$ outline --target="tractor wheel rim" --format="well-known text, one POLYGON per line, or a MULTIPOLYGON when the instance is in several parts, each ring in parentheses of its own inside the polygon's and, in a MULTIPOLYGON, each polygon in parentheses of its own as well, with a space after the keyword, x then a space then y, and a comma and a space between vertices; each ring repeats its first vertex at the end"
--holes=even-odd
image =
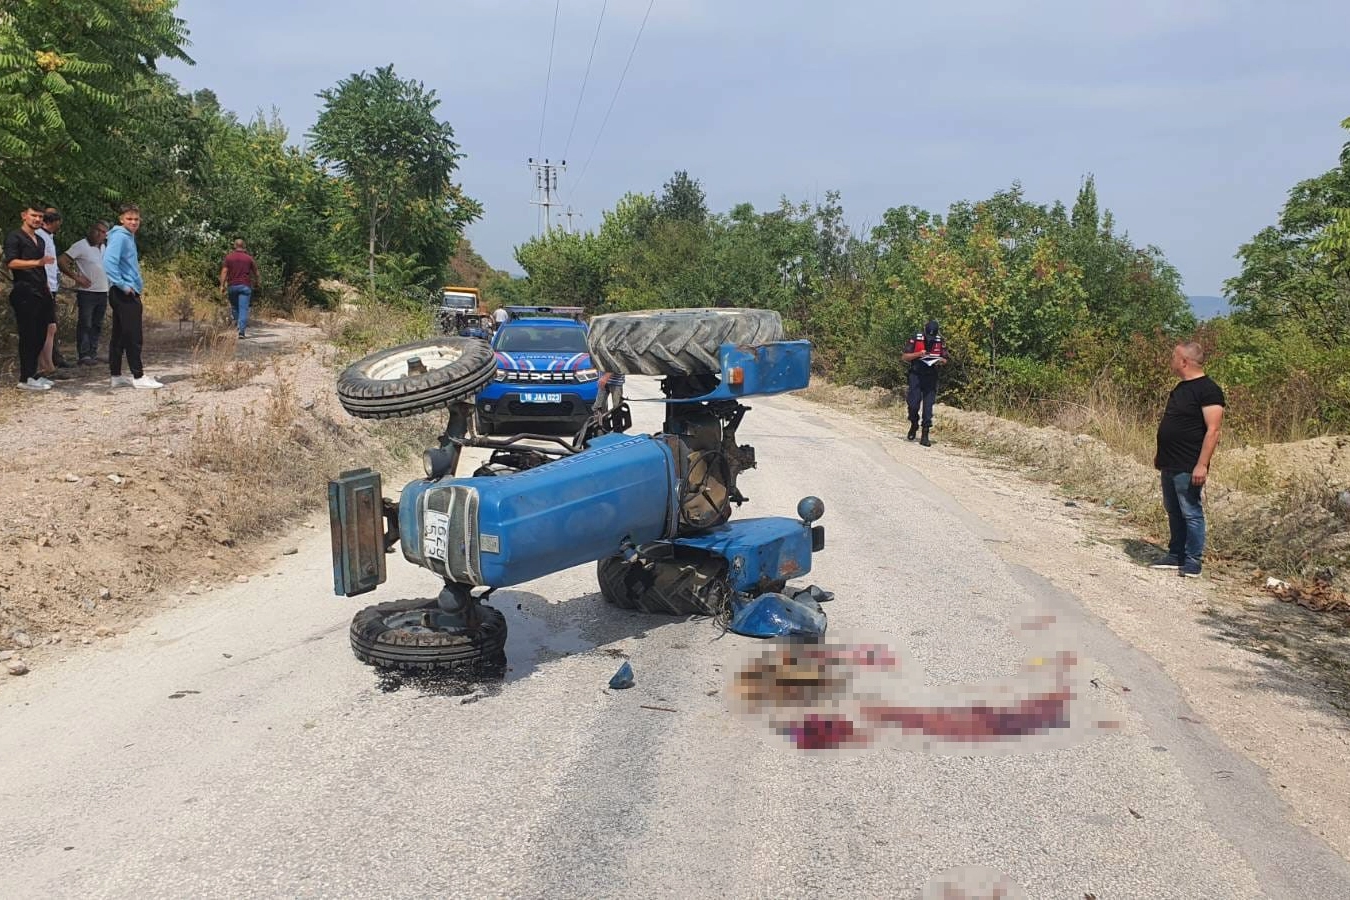
POLYGON ((458 348, 446 346, 433 346, 426 348, 404 350, 383 358, 369 368, 367 376, 373 380, 384 381, 400 380, 409 376, 408 365, 414 359, 420 359, 428 371, 444 368, 460 359, 464 352, 458 348))

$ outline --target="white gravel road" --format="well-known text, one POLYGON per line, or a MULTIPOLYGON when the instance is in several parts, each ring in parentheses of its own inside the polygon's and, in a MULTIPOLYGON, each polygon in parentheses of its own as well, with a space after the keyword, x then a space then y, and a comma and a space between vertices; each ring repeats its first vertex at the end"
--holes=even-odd
MULTIPOLYGON (((794 398, 755 400, 740 437, 757 448, 761 468, 743 476, 744 515, 790 515, 805 493, 825 499, 827 543, 809 580, 835 592, 830 628, 882 635, 918 662, 934 685, 1011 675, 1028 653, 1010 628, 1030 607, 1050 611, 1070 627, 1080 653, 1089 713, 1121 725, 1062 748, 1029 747, 1001 753, 928 753, 893 747, 845 755, 804 754, 727 711, 726 679, 756 642, 719 632, 711 625, 620 612, 597 599, 593 566, 578 568, 493 596, 510 623, 511 673, 499 686, 390 684, 351 657, 346 630, 352 612, 369 602, 435 593, 435 577, 392 556, 389 581, 377 593, 350 601, 332 596, 328 539, 323 520, 286 541, 300 550, 240 583, 169 607, 128 634, 4 684, 0 694, 0 897, 916 897, 932 876, 959 866, 988 866, 1037 898, 1350 897, 1350 867, 1319 840, 1293 824, 1258 772, 1192 718, 1160 669, 1031 572, 1008 567, 988 547, 1002 537, 904 465, 907 453, 942 453, 867 433, 794 398), (623 653, 632 661, 638 684, 626 692, 604 690, 623 653)), ((646 404, 638 426, 654 430, 660 407, 646 404)))

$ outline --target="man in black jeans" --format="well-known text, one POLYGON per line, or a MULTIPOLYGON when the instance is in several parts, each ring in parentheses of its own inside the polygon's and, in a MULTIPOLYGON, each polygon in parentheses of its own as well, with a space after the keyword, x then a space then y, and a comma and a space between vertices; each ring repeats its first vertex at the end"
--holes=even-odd
POLYGON ((30 391, 47 391, 53 386, 51 381, 38 375, 39 358, 45 344, 51 313, 51 303, 47 292, 45 266, 55 261, 46 252, 43 243, 36 234, 43 221, 41 207, 31 203, 22 213, 22 227, 7 236, 4 243, 4 259, 14 281, 9 300, 14 312, 18 334, 18 351, 20 367, 18 388, 30 391))
POLYGON ((102 221, 90 226, 87 237, 70 246, 58 259, 61 269, 77 283, 77 345, 79 366, 92 366, 97 364, 97 352, 108 303, 108 281, 103 265, 103 253, 109 226, 102 221))
POLYGON ((1204 357, 1202 346, 1194 342, 1183 342, 1174 347, 1170 363, 1171 370, 1181 380, 1171 392, 1157 434, 1157 450, 1153 464, 1160 471, 1163 502, 1169 519, 1170 537, 1168 554, 1153 564, 1151 568, 1176 570, 1184 577, 1200 577, 1206 533, 1202 496, 1211 460, 1218 441, 1225 404, 1224 392, 1201 368, 1204 357))

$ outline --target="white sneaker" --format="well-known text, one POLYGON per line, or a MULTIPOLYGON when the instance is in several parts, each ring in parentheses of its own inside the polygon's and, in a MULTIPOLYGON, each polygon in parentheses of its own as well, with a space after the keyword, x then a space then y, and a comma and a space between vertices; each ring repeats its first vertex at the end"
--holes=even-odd
POLYGON ((163 384, 151 376, 144 375, 140 377, 132 379, 131 383, 134 388, 141 389, 159 389, 163 387, 163 384))
POLYGON ((110 388, 127 387, 133 386, 134 380, 130 375, 125 375, 110 376, 110 388))
POLYGON ((17 385, 18 389, 30 391, 45 391, 51 389, 51 385, 42 383, 42 381, 36 378, 31 378, 26 381, 19 382, 17 385))
POLYGON ((46 388, 49 389, 55 386, 55 382, 52 380, 42 376, 38 376, 35 380, 46 388))

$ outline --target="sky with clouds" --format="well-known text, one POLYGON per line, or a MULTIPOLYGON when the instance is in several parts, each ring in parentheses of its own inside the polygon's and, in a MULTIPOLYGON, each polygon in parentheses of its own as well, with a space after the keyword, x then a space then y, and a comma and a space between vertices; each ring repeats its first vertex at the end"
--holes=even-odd
POLYGON ((1130 3, 1050 0, 1021 5, 989 0, 949 0, 943 3, 656 0, 605 130, 598 132, 650 0, 404 0, 398 3, 293 0, 180 0, 196 65, 168 68, 188 89, 209 88, 243 118, 275 107, 300 142, 318 114, 317 92, 351 73, 386 65, 435 89, 464 153, 461 183, 487 210, 468 235, 492 265, 518 271, 511 251, 540 227, 527 156, 567 157, 559 188, 584 227, 598 227, 601 213, 626 191, 656 191, 676 168, 701 179, 714 210, 749 200, 759 209, 839 190, 851 225, 865 229, 888 208, 908 203, 941 212, 955 200, 982 198, 1018 179, 1036 202, 1071 201, 1085 173, 1095 174, 1101 201, 1138 243, 1158 244, 1182 273, 1189 294, 1216 294, 1236 269, 1236 247, 1276 216, 1290 185, 1332 167, 1346 136, 1338 122, 1350 115, 1350 7, 1342 0, 1134 0, 1130 3), (584 97, 579 93, 598 23, 599 37, 584 97), (545 84, 556 9, 557 27, 545 117, 545 84))

